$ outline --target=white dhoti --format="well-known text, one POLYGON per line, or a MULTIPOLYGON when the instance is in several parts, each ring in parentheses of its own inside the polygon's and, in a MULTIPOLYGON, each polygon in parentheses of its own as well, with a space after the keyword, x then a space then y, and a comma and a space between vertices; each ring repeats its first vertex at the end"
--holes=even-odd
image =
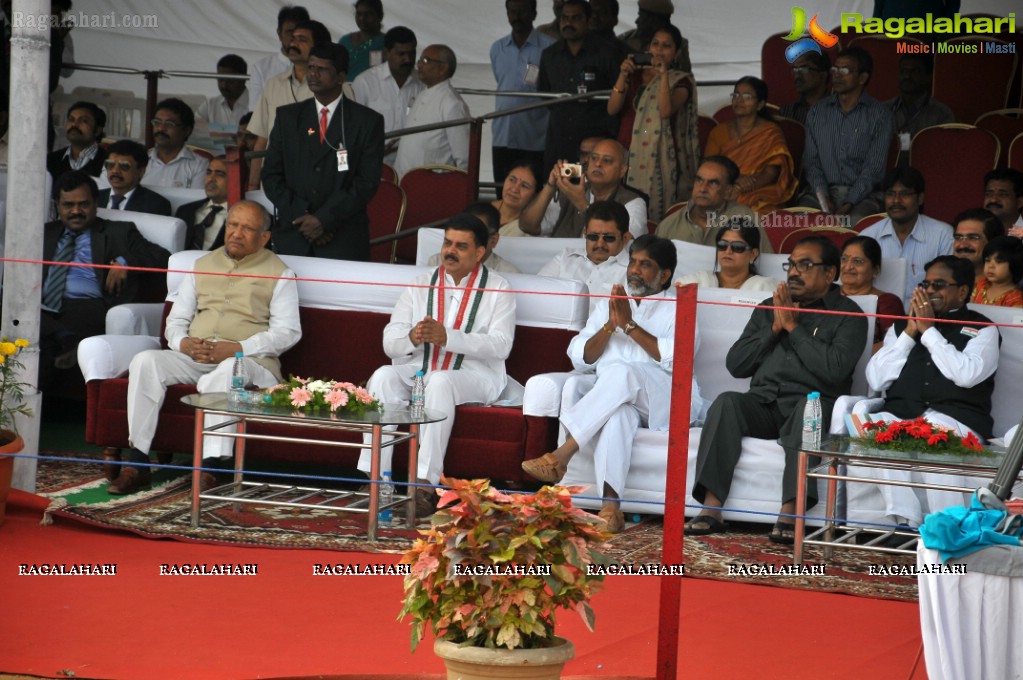
MULTIPOLYGON (((167 386, 177 384, 196 384, 199 393, 229 392, 235 358, 231 357, 218 364, 202 364, 195 362, 183 353, 170 350, 147 350, 135 356, 130 364, 127 400, 127 411, 130 445, 148 455, 158 425, 159 413, 165 398, 167 386)), ((277 384, 278 380, 271 372, 251 358, 245 357, 242 361, 247 385, 255 385, 262 389, 277 384)), ((232 454, 234 439, 206 436, 203 445, 203 458, 229 458, 232 454)), ((203 423, 207 427, 227 421, 228 417, 206 415, 203 423)))
MULTIPOLYGON (((893 524, 906 524, 915 527, 922 525, 924 516, 954 505, 969 505, 973 493, 947 491, 888 485, 877 485, 869 484, 859 498, 870 498, 879 494, 884 503, 886 519, 893 524)), ((951 486, 976 487, 982 484, 982 480, 961 475, 862 467, 857 467, 852 471, 857 476, 871 479, 951 486)), ((931 424, 950 428, 962 437, 971 432, 980 439, 979 435, 955 419, 933 410, 927 410, 922 416, 931 424)), ((872 413, 872 419, 889 422, 902 419, 888 412, 872 413)), ((925 460, 921 459, 921 464, 926 464, 925 460)))
MULTIPOLYGON (((499 392, 489 379, 484 378, 472 371, 450 370, 428 372, 425 379, 425 410, 444 414, 445 420, 420 426, 417 478, 438 485, 443 470, 444 458, 452 429, 457 405, 469 403, 489 404, 498 399, 499 392)), ((407 405, 410 398, 413 378, 421 366, 417 364, 383 366, 376 370, 367 384, 367 390, 386 406, 398 407, 407 405)), ((360 454, 358 469, 368 474, 371 468, 370 448, 364 448, 360 454)), ((388 447, 381 450, 381 471, 392 471, 392 448, 388 447)), ((370 447, 372 442, 370 434, 365 434, 364 445, 370 447)))
MULTIPOLYGON (((637 430, 643 426, 661 430, 667 429, 670 413, 671 375, 657 364, 650 362, 616 362, 603 367, 595 382, 588 375, 566 383, 564 396, 569 397, 560 417, 563 426, 582 448, 592 443, 597 489, 602 490, 605 483, 618 494, 622 492, 630 465, 633 443, 637 430), (570 392, 578 393, 588 385, 593 386, 572 404, 570 392)), ((698 392, 693 392, 693 412, 699 414, 702 404, 698 392)))

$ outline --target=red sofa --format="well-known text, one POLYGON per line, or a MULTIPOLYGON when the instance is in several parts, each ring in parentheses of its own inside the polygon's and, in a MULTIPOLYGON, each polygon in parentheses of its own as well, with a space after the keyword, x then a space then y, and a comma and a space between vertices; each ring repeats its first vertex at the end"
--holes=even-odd
MULTIPOLYGON (((398 284, 410 281, 424 268, 364 263, 340 263, 312 258, 285 257, 298 275, 303 339, 281 358, 284 375, 335 378, 363 384, 377 367, 390 361, 382 351, 382 331, 389 319, 389 311, 403 288, 398 284), (374 283, 356 286, 356 281, 374 283), (349 283, 326 281, 342 279, 349 283)), ((523 415, 521 407, 501 406, 459 406, 445 462, 445 474, 466 478, 484 477, 512 481, 528 481, 519 464, 554 447, 557 436, 557 421, 552 418, 523 415)), ((508 275, 512 288, 518 291, 516 339, 507 364, 508 374, 523 385, 532 375, 572 369, 566 353, 568 343, 585 321, 586 300, 563 294, 583 292, 581 284, 528 275, 508 275), (536 294, 544 292, 560 293, 546 298, 536 294)), ((88 339, 80 346, 79 357, 87 382, 87 442, 104 447, 128 447, 126 407, 127 385, 126 367, 137 350, 166 345, 162 337, 106 335, 88 339)), ((152 448, 156 452, 191 452, 195 411, 181 404, 180 398, 195 391, 194 385, 180 385, 169 388, 152 448)), ((246 447, 246 456, 354 468, 359 451, 251 440, 246 447)), ((190 251, 173 255, 169 270, 190 270, 199 252, 190 251)), ((252 424, 250 432, 287 434, 281 426, 252 424)), ((393 468, 396 472, 406 468, 405 452, 399 448, 393 468)), ((168 275, 168 290, 175 291, 181 274, 168 275)), ((331 436, 352 436, 341 432, 331 436)))

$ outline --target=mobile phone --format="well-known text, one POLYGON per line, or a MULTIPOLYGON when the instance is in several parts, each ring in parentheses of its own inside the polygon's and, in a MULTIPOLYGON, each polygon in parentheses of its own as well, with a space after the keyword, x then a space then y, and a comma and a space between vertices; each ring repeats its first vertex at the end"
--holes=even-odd
POLYGON ((652 66, 652 55, 649 53, 634 53, 633 56, 633 63, 638 66, 652 66))

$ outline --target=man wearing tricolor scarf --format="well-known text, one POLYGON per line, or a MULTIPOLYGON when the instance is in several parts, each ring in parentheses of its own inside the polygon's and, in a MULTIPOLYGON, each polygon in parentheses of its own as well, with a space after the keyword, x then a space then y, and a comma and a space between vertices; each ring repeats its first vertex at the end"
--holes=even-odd
MULTIPOLYGON (((446 415, 445 420, 421 426, 418 456, 418 481, 427 484, 439 483, 457 405, 468 403, 490 404, 498 399, 506 386, 505 360, 511 351, 515 329, 515 299, 506 280, 490 271, 482 262, 489 236, 487 229, 477 217, 463 213, 452 218, 446 227, 441 254, 441 266, 416 280, 415 285, 402 294, 384 331, 383 347, 393 364, 376 370, 367 384, 368 391, 387 405, 401 405, 409 403, 414 375, 421 370, 426 374, 425 409, 446 415)), ((432 489, 418 488, 416 501, 417 517, 433 513, 437 496, 432 489)), ((365 448, 360 457, 358 469, 368 473, 370 469, 370 450, 365 448)), ((381 453, 383 470, 389 470, 391 448, 381 453)))
MULTIPOLYGON (((624 517, 618 503, 630 465, 633 441, 640 426, 667 431, 669 423, 676 313, 675 292, 671 284, 677 263, 676 248, 670 240, 647 234, 631 241, 626 287, 616 283, 611 290, 612 298, 596 307, 583 330, 569 345, 568 353, 577 371, 595 374, 595 378, 580 375, 573 384, 566 383, 564 394, 585 392, 574 404, 562 406, 560 420, 569 436, 557 450, 522 463, 522 468, 533 477, 548 483, 557 483, 566 473, 569 462, 582 447, 592 447, 595 478, 605 500, 599 515, 605 522, 607 532, 618 533, 624 529, 624 517)), ((694 377, 692 384, 690 422, 697 422, 703 412, 703 403, 694 377)))

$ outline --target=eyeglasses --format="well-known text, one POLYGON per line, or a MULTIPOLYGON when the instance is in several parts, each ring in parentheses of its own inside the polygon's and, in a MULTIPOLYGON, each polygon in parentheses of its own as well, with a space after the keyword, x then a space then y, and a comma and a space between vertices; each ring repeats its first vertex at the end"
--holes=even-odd
POLYGON ((923 280, 916 286, 925 291, 929 288, 937 292, 944 290, 947 287, 955 284, 942 280, 935 280, 933 281, 923 280))
POLYGON ((838 67, 832 66, 830 69, 831 74, 835 75, 839 74, 844 76, 852 73, 852 69, 848 67, 838 67))
POLYGON ((104 168, 109 171, 116 167, 123 171, 130 171, 133 169, 133 165, 128 161, 121 161, 105 160, 103 163, 104 168))
POLYGON ((793 66, 791 70, 794 73, 798 74, 802 74, 810 72, 815 72, 820 73, 826 71, 823 69, 819 69, 807 66, 793 66))
POLYGON ((868 263, 867 259, 860 257, 855 257, 841 256, 841 264, 844 265, 851 263, 856 267, 861 267, 868 263))
POLYGON ((588 241, 595 242, 602 239, 606 243, 613 243, 618 240, 618 236, 613 234, 589 233, 584 236, 588 241))
POLYGON ((970 233, 966 234, 962 233, 957 233, 952 237, 956 241, 960 241, 967 240, 973 242, 979 241, 983 238, 983 234, 970 233))
POLYGON ((753 100, 756 96, 750 93, 746 93, 732 92, 730 95, 732 102, 740 99, 747 102, 753 100))
POLYGON ((718 252, 724 252, 731 248, 732 252, 736 254, 742 254, 751 249, 751 246, 744 242, 740 241, 719 240, 716 245, 718 252))
POLYGON ((782 269, 787 272, 794 268, 800 273, 806 273, 818 266, 824 266, 824 262, 815 262, 808 260, 802 260, 798 262, 794 262, 790 260, 782 264, 782 269))
POLYGON ((914 196, 918 193, 913 190, 887 190, 884 195, 888 198, 909 198, 914 196))
POLYGON ((163 127, 168 129, 173 130, 182 125, 175 121, 156 118, 151 120, 151 125, 155 128, 159 127, 163 127))
POLYGON ((425 56, 421 56, 417 62, 421 64, 438 63, 445 63, 443 60, 439 59, 430 58, 425 56))

